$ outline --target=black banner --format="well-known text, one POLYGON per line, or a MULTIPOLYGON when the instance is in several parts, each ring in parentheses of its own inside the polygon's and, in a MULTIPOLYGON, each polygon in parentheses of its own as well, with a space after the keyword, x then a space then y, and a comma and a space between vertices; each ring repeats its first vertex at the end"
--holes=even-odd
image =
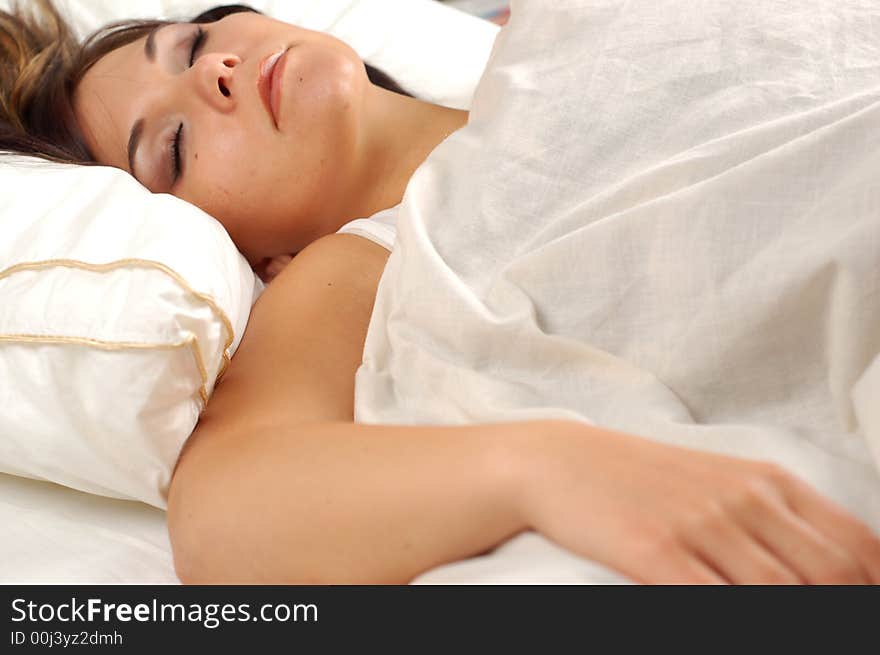
POLYGON ((0 653, 35 652, 76 649, 161 653, 191 647, 262 653, 272 650, 339 653, 377 649, 417 653, 444 648, 452 653, 473 652, 480 644, 494 652, 503 647, 547 653, 592 650, 600 652, 626 650, 631 646, 740 645, 763 652, 774 640, 788 650, 796 643, 833 646, 835 652, 872 648, 880 607, 880 587, 742 588, 533 586, 267 587, 0 586, 5 632, 0 638, 0 653))

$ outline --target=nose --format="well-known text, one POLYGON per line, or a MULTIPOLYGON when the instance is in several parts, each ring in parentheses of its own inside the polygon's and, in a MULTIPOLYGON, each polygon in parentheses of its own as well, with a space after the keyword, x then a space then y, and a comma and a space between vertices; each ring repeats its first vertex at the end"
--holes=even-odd
POLYGON ((232 111, 235 107, 237 100, 236 88, 235 84, 237 71, 242 62, 238 56, 232 54, 216 53, 209 53, 198 58, 189 71, 195 79, 195 84, 198 94, 204 101, 217 110, 225 112, 232 111))

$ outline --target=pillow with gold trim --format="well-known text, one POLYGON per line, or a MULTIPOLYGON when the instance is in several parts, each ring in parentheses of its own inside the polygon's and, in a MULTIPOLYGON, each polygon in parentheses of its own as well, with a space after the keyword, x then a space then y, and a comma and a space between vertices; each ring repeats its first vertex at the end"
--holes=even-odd
POLYGON ((150 194, 127 174, 113 169, 66 167, 19 159, 15 164, 0 162, 0 194, 4 198, 0 265, 0 471, 55 482, 91 493, 143 501, 164 509, 173 466, 209 395, 241 339, 253 301, 262 286, 221 225, 198 209, 171 196, 150 194))

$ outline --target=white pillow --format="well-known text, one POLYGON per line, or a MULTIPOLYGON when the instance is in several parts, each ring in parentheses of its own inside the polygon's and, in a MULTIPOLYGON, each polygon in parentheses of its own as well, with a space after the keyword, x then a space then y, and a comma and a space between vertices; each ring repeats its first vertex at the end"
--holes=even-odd
MULTIPOLYGON (((219 376, 242 337, 251 306, 262 287, 219 223, 198 209, 171 196, 150 194, 125 172, 102 167, 82 168, 0 156, 0 226, 0 421, 0 472, 47 480, 99 495, 140 500, 164 509, 173 466, 219 376)), ((451 106, 467 107, 490 52, 498 27, 428 0, 256 1, 251 6, 303 26, 332 32, 420 97, 451 106)), ((83 35, 113 20, 138 17, 189 17, 220 3, 201 0, 57 0, 83 35)))
POLYGON ((220 224, 200 210, 171 196, 150 194, 126 173, 113 169, 57 166, 29 161, 0 168, 0 194, 5 200, 0 216, 4 236, 0 246, 0 471, 48 480, 93 493, 140 500, 163 508, 174 464, 214 386, 216 378, 238 345, 259 286, 255 276, 220 224))

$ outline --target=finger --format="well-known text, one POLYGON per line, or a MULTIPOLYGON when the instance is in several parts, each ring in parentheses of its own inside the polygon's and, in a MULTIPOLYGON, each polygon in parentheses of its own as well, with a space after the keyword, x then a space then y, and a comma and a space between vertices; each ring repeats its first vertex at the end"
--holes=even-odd
POLYGON ((269 264, 268 269, 272 272, 277 275, 279 273, 292 261, 292 257, 288 255, 276 256, 278 257, 273 258, 269 264))
POLYGON ((869 527, 838 504, 818 493, 805 483, 795 477, 791 477, 784 482, 786 498, 794 512, 811 525, 826 539, 836 544, 858 563, 869 583, 880 584, 880 539, 869 527))
POLYGON ((644 555, 627 561, 645 569, 622 570, 630 578, 646 584, 675 585, 727 585, 731 583, 690 549, 678 543, 669 543, 664 546, 641 550, 644 555))
POLYGON ((739 517, 746 529, 756 536, 767 548, 790 567, 808 584, 864 584, 869 581, 866 573, 855 559, 846 550, 823 534, 813 523, 796 513, 781 499, 753 503, 750 508, 739 517))
POLYGON ((772 552, 759 542, 730 516, 719 516, 717 520, 705 525, 688 535, 689 544, 702 558, 734 584, 745 585, 789 585, 802 584, 804 580, 799 574, 772 552))
POLYGON ((258 276, 262 281, 266 282, 267 270, 267 266, 270 264, 271 260, 267 258, 262 260, 254 266, 253 265, 253 270, 258 276))
POLYGON ((662 566, 658 567, 657 580, 654 584, 682 585, 729 585, 730 581, 722 576, 707 563, 694 554, 689 556, 683 555, 673 561, 668 561, 662 566))

